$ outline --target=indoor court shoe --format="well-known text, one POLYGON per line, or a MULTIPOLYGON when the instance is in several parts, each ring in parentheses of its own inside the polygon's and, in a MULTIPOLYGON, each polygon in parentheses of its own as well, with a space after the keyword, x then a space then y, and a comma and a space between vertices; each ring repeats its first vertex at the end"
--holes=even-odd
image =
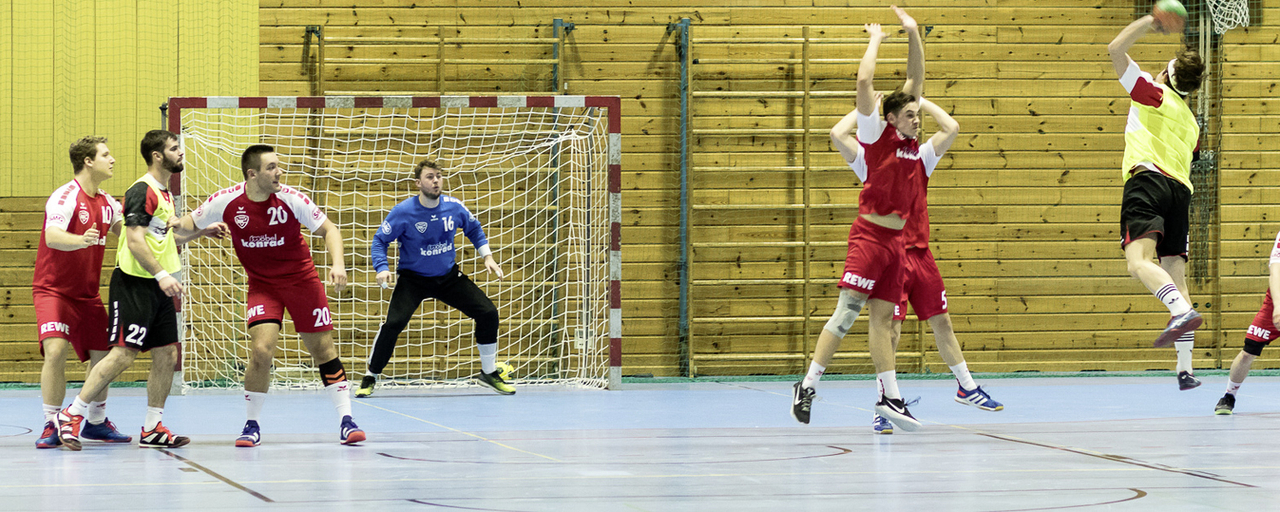
POLYGON ((793 387, 793 401, 791 409, 791 414, 798 422, 809 425, 812 403, 816 395, 815 389, 811 387, 803 387, 801 382, 796 382, 793 387))
POLYGON ((245 425, 240 436, 235 441, 235 446, 240 447, 255 447, 259 445, 261 441, 259 425, 256 420, 248 420, 245 425))
POLYGON ((62 444, 58 434, 58 429, 56 425, 53 421, 48 421, 45 425, 42 435, 36 442, 36 447, 39 449, 58 448, 62 444))
POLYGON ((1202 324, 1202 318, 1200 314, 1193 309, 1183 314, 1175 316, 1172 318, 1166 328, 1153 344, 1154 347, 1164 347, 1172 344, 1184 334, 1197 328, 1202 324))
POLYGON ((955 401, 959 403, 973 406, 986 411, 1000 411, 1004 409, 1001 403, 994 400, 979 386, 973 390, 966 390, 960 386, 955 397, 955 401))
POLYGON ((123 434, 117 430, 114 424, 105 418, 102 423, 96 424, 85 422, 80 436, 82 439, 100 441, 110 443, 131 443, 132 437, 123 434))
POLYGON ((873 432, 876 434, 888 435, 893 434, 893 424, 886 419, 878 414, 873 415, 873 432))
POLYGON ((82 423, 85 418, 81 415, 73 415, 69 413, 68 409, 64 409, 57 414, 58 434, 63 446, 73 451, 80 451, 82 448, 82 444, 79 438, 82 423))
POLYGON ((875 407, 875 412, 887 419, 895 426, 909 432, 916 431, 921 427, 921 423, 912 416, 903 400, 899 398, 888 398, 881 394, 880 400, 875 407))
POLYGON ((189 437, 181 436, 175 436, 160 421, 152 431, 142 431, 139 441, 139 447, 144 448, 175 448, 187 445, 190 441, 189 437))
POLYGON ((1177 379, 1179 384, 1179 388, 1183 391, 1193 389, 1201 385, 1201 381, 1197 379, 1189 372, 1184 371, 1178 373, 1177 379))
POLYGON ((485 373, 481 372, 478 377, 478 381, 483 385, 492 389, 496 392, 502 395, 512 395, 516 393, 516 389, 509 384, 503 379, 498 369, 491 373, 485 373))
POLYGON ((352 445, 366 440, 366 435, 354 422, 351 415, 343 416, 340 427, 340 443, 346 445, 352 445))
POLYGON ((365 398, 372 395, 376 382, 376 378, 370 374, 363 377, 363 378, 359 386, 354 395, 357 398, 365 398))
POLYGON ((1231 394, 1225 394, 1218 402, 1214 411, 1216 415, 1232 415, 1235 403, 1235 396, 1231 394))

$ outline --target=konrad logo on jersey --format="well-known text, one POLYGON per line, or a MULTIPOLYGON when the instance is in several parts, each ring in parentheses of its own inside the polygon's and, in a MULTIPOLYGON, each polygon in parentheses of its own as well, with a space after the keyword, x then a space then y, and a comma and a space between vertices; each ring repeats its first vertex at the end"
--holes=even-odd
POLYGON ((439 243, 431 245, 421 249, 421 256, 432 256, 442 254, 453 250, 454 246, 452 242, 446 242, 444 243, 439 243))
POLYGON ((896 156, 901 159, 918 160, 920 159, 919 155, 914 152, 909 152, 903 149, 897 149, 896 156))
POLYGON ((283 238, 276 235, 263 235, 259 236, 252 236, 247 239, 241 239, 241 245, 246 248, 269 248, 282 246, 285 242, 283 238))
POLYGON ((852 273, 846 272, 842 280, 846 284, 859 288, 868 290, 873 289, 876 281, 874 280, 867 279, 852 273))
POLYGON ((419 222, 415 224, 415 228, 421 233, 425 233, 429 225, 427 222, 419 222))

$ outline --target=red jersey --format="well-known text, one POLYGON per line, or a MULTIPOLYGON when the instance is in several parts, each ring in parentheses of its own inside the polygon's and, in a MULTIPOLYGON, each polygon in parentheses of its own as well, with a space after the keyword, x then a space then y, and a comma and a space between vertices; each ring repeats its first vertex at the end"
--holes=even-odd
POLYGON ((909 221, 921 192, 921 180, 925 175, 925 167, 918 139, 903 139, 895 128, 890 127, 882 118, 858 114, 858 140, 864 151, 867 173, 863 189, 859 196, 859 214, 872 214, 883 215, 896 214, 909 221))
POLYGON ((251 280, 291 282, 299 277, 314 276, 316 271, 308 245, 301 233, 301 225, 313 231, 317 230, 327 222, 327 215, 304 194, 287 186, 281 186, 281 190, 262 202, 251 201, 245 191, 245 184, 241 183, 213 194, 191 214, 197 228, 203 229, 216 222, 227 221, 236 254, 251 280))
POLYGON ((55 293, 70 299, 101 300, 99 292, 101 272, 108 232, 112 226, 123 219, 123 207, 112 197, 100 189, 94 198, 85 193, 78 181, 73 180, 54 191, 45 206, 44 228, 57 227, 73 235, 82 235, 92 227, 96 227, 101 234, 96 245, 73 251, 63 251, 50 248, 46 243, 44 229, 41 230, 33 281, 33 290, 37 292, 55 293))
MULTIPOLYGON (((927 194, 928 180, 940 159, 931 143, 926 142, 917 152, 922 169, 911 182, 915 184, 915 193, 917 197, 909 212, 900 215, 907 221, 902 232, 902 237, 905 247, 914 247, 927 248, 930 231, 927 207, 927 194)), ((869 169, 866 158, 867 150, 860 143, 855 160, 848 163, 859 179, 869 186, 869 169)), ((880 213, 870 209, 865 200, 866 188, 864 187, 859 203, 859 213, 880 213)), ((884 138, 883 133, 880 138, 884 138)))

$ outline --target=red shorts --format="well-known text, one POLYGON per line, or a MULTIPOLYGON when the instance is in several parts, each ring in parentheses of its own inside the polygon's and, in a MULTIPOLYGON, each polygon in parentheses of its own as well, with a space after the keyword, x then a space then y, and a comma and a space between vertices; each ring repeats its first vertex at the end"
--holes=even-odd
POLYGON ((927 320, 933 317, 947 312, 946 290, 935 261, 929 248, 906 248, 905 255, 903 295, 901 300, 895 307, 894 321, 906 320, 908 302, 920 320, 927 320))
POLYGON ((851 228, 848 243, 848 250, 843 277, 837 286, 868 294, 869 299, 878 299, 893 303, 899 302, 902 294, 903 260, 904 249, 901 243, 901 231, 880 226, 858 217, 851 228))
POLYGON ((265 282, 250 280, 246 300, 246 319, 249 326, 263 322, 271 322, 282 323, 286 308, 297 332, 320 332, 332 330, 333 326, 324 285, 315 274, 308 278, 297 279, 290 282, 265 282))
POLYGON ((1252 323, 1248 328, 1246 334, 1246 339, 1265 344, 1269 343, 1280 336, 1273 322, 1274 303, 1269 289, 1268 289, 1262 306, 1252 323))
POLYGON ((106 309, 100 298, 92 300, 81 300, 69 299, 56 294, 34 291, 33 298, 36 314, 41 354, 44 354, 43 340, 50 338, 63 338, 69 341, 81 363, 89 359, 89 351, 106 351, 110 349, 109 323, 106 309))

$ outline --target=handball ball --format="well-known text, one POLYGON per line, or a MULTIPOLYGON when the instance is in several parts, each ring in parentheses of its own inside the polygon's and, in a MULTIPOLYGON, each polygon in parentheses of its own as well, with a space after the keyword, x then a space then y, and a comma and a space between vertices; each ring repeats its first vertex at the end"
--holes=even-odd
POLYGON ((1152 15, 1157 21, 1161 29, 1166 32, 1173 33, 1177 33, 1182 31, 1186 20, 1187 12, 1184 6, 1177 0, 1159 0, 1153 8, 1152 15))
POLYGON ((501 378, 505 381, 509 381, 513 376, 514 371, 514 367, 510 364, 506 362, 502 362, 497 364, 497 369, 501 378))

